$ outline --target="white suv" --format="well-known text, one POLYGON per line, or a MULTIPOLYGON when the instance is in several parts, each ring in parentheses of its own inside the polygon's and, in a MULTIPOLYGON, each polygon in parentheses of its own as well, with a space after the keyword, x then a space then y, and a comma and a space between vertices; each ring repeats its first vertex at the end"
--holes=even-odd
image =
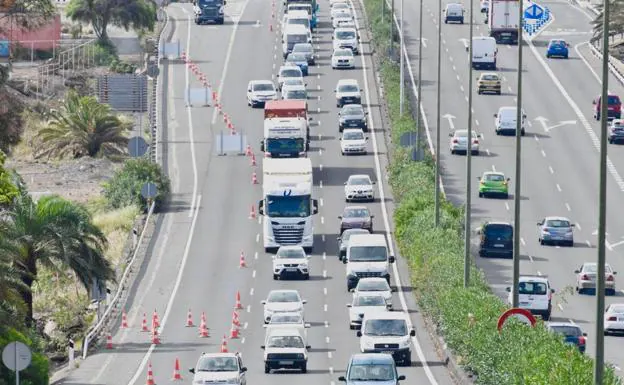
MULTIPOLYGON (((519 281, 519 300, 518 307, 528 310, 533 314, 540 315, 546 322, 550 319, 552 308, 552 295, 555 291, 551 286, 547 276, 520 276, 519 281)), ((508 299, 508 303, 511 305, 513 301, 513 292, 510 287, 505 288, 509 292, 508 299)))
POLYGON ((360 351, 363 353, 384 353, 392 355, 396 363, 405 366, 411 366, 411 337, 415 335, 415 330, 410 327, 409 314, 402 312, 396 312, 384 311, 386 312, 365 313, 362 322, 361 330, 357 332, 357 336, 360 337, 360 351))
POLYGON ((193 384, 213 383, 225 383, 235 385, 246 385, 246 376, 247 368, 243 366, 241 356, 237 353, 202 353, 195 367, 189 370, 193 375, 193 384))
POLYGON ((334 91, 335 93, 336 103, 337 107, 341 107, 347 104, 361 104, 361 90, 358 81, 354 79, 340 79, 338 82, 334 91))
POLYGON ((345 28, 338 27, 334 31, 332 38, 333 49, 346 48, 350 49, 354 54, 358 54, 358 42, 359 38, 357 32, 355 28, 345 28))

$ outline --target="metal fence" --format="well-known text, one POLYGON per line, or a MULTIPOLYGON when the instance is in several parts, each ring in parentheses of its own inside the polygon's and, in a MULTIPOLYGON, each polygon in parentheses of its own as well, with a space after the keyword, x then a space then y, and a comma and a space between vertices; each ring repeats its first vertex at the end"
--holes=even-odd
POLYGON ((62 39, 60 40, 48 40, 4 41, 0 42, 0 57, 8 58, 10 55, 13 62, 40 62, 56 58, 64 51, 70 50, 85 43, 89 42, 93 39, 62 39))

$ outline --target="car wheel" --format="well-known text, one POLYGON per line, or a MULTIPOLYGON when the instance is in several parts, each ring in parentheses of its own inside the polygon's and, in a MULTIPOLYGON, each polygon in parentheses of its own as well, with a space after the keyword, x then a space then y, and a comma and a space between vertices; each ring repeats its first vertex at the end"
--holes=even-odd
POLYGON ((500 136, 500 131, 499 130, 495 130, 496 135, 499 136, 500 136))
POLYGON ((525 136, 525 131, 523 128, 521 131, 521 136, 525 136))
POLYGON ((483 93, 481 92, 483 91, 479 90, 477 91, 478 95, 481 95, 483 93))
POLYGON ((574 247, 574 241, 569 241, 568 244, 569 247, 574 247))
POLYGON ((278 280, 279 278, 280 277, 276 274, 273 274, 273 280, 278 280))
POLYGON ((538 240, 540 244, 541 245, 545 245, 545 241, 544 240, 540 238, 539 240, 538 238, 538 240))
POLYGON ((310 275, 309 274, 305 274, 304 276, 303 274, 303 278, 304 280, 308 280, 310 279, 310 275))
POLYGON ((503 199, 509 199, 509 194, 507 193, 505 193, 503 197, 505 198, 503 199))
POLYGON ((482 192, 479 192, 478 195, 478 197, 482 198, 484 195, 482 192))
POLYGON ((568 55, 566 55, 565 54, 564 59, 568 59, 568 55))
POLYGON ((267 364, 265 364, 265 366, 264 370, 265 374, 269 374, 271 370, 269 365, 267 364))
POLYGON ((350 324, 349 326, 350 330, 355 330, 355 326, 350 324))
POLYGON ((405 366, 407 367, 411 366, 411 353, 408 353, 405 357, 402 363, 404 367, 405 366))
POLYGON ((471 151, 472 155, 478 156, 479 155, 479 151, 478 150, 476 151, 471 151))
POLYGON ((543 320, 545 321, 549 321, 551 316, 551 312, 549 311, 543 314, 543 320))
POLYGON ((301 369, 301 373, 305 373, 303 374, 307 373, 307 363, 303 363, 300 369, 301 369))
POLYGON ((550 54, 547 54, 546 57, 549 58, 551 57, 550 54))
POLYGON ((454 155, 455 153, 455 151, 451 149, 451 154, 454 155))

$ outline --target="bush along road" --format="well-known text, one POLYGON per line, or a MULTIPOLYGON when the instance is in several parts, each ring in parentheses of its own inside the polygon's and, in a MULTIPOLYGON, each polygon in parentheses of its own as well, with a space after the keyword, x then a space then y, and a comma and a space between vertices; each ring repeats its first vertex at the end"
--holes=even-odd
MULTIPOLYGON (((409 149, 394 147, 389 169, 390 181, 397 206, 394 214, 396 238, 401 254, 409 260, 413 285, 422 312, 435 326, 453 353, 455 359, 479 384, 490 385, 524 384, 547 385, 591 384, 593 380, 593 361, 555 335, 548 332, 540 320, 534 329, 513 321, 507 324, 500 334, 496 327, 498 318, 506 308, 504 302, 492 293, 482 274, 472 264, 471 285, 466 290, 463 286, 463 208, 455 207, 443 199, 441 205, 439 228, 434 228, 434 198, 435 178, 434 161, 429 154, 423 162, 411 162, 409 149)), ((402 133, 415 130, 416 124, 408 101, 403 117, 399 112, 400 77, 398 65, 385 57, 378 57, 379 70, 385 91, 384 95, 390 121, 392 142, 397 144, 402 133)), ((382 0, 363 0, 368 18, 368 26, 372 31, 376 54, 388 52, 390 32, 389 8, 382 11, 382 0)), ((610 367, 606 369, 604 384, 623 384, 610 367)))

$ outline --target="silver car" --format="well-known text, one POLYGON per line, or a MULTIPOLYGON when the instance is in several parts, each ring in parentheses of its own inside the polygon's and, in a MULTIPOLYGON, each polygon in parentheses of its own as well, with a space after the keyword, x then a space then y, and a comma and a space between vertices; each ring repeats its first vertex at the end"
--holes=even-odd
POLYGON ((305 55, 309 65, 314 65, 315 63, 315 54, 313 45, 310 43, 296 43, 293 48, 292 53, 299 53, 305 55))
MULTIPOLYGON (((576 281, 576 290, 579 294, 583 294, 587 290, 595 291, 596 285, 597 267, 597 263, 593 262, 586 262, 578 269, 574 271, 577 276, 576 281)), ((616 291, 615 278, 616 273, 609 264, 605 264, 605 293, 608 295, 615 295, 616 291)))
MULTIPOLYGON (((451 154, 467 153, 468 145, 468 130, 457 130, 449 134, 450 139, 449 146, 451 154)), ((471 151, 472 155, 479 155, 479 138, 482 136, 473 131, 472 130, 472 138, 471 151)))
POLYGON ((562 244, 570 247, 574 247, 574 239, 573 232, 575 224, 571 223, 569 219, 564 217, 557 217, 553 216, 551 217, 545 217, 537 223, 539 233, 538 240, 541 245, 552 244, 562 244))
POLYGON ((359 329, 362 325, 362 320, 366 314, 382 312, 388 311, 389 308, 382 294, 378 293, 372 294, 354 295, 352 302, 346 305, 350 308, 349 313, 350 329, 359 329))

